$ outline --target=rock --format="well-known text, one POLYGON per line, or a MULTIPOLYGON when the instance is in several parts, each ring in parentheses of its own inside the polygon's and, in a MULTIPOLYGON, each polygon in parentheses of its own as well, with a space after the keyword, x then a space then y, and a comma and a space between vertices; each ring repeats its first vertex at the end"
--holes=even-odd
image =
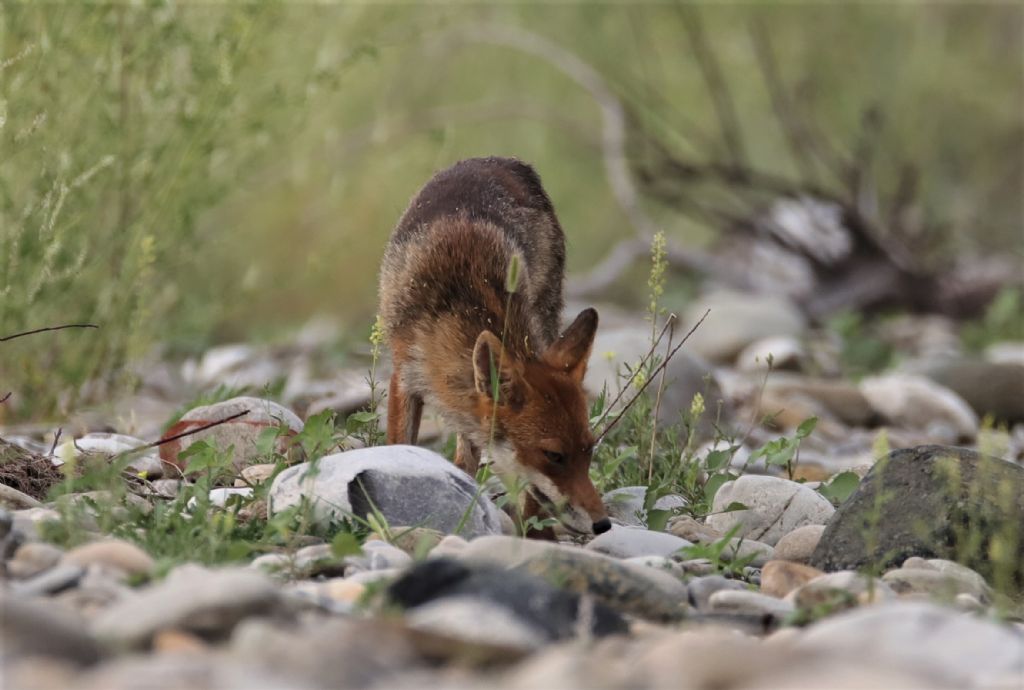
POLYGON ((377 539, 369 539, 362 545, 362 555, 345 557, 345 562, 348 567, 347 573, 371 570, 400 569, 410 566, 413 562, 412 557, 404 551, 395 546, 377 539))
POLYGON ((121 572, 93 567, 86 571, 73 588, 68 588, 53 596, 52 600, 67 608, 72 609, 86 619, 91 621, 101 611, 117 602, 134 595, 134 591, 122 582, 116 573, 121 572))
MULTIPOLYGON (((988 346, 984 352, 984 356, 987 361, 998 364, 1015 364, 1024 366, 1024 341, 1001 341, 988 346)), ((46 452, 40 450, 35 452, 46 452)))
MULTIPOLYGON (((627 632, 627 626, 619 615, 599 602, 584 602, 578 593, 556 588, 539 578, 531 576, 520 570, 509 571, 497 566, 438 558, 416 564, 387 588, 387 599, 409 611, 431 603, 454 600, 462 603, 459 616, 465 615, 467 607, 476 607, 480 614, 496 607, 504 610, 503 620, 518 621, 517 625, 504 631, 504 636, 509 639, 514 635, 530 635, 540 643, 572 637, 579 632, 581 616, 587 616, 589 633, 597 636, 627 632)), ((437 623, 437 609, 431 617, 437 623)))
POLYGON ((413 629, 429 631, 459 639, 508 648, 513 654, 517 652, 524 655, 545 645, 551 639, 545 630, 524 620, 505 606, 491 602, 483 598, 466 596, 462 597, 447 597, 416 607, 405 617, 413 629))
POLYGON ((5 668, 16 660, 35 657, 50 657, 65 660, 77 665, 87 665, 99 661, 103 655, 100 645, 83 627, 80 621, 57 607, 32 600, 27 597, 0 590, 0 660, 5 668))
POLYGON ((672 559, 661 556, 637 556, 623 559, 625 563, 654 569, 655 570, 665 572, 681 580, 687 574, 680 563, 672 559))
POLYGON ((242 469, 240 477, 235 480, 235 488, 242 488, 256 486, 265 482, 272 477, 278 465, 270 463, 263 463, 261 464, 251 465, 242 469))
POLYGON ((336 601, 346 604, 356 605, 368 589, 365 585, 346 578, 333 578, 323 584, 323 590, 325 595, 336 601))
POLYGON ((50 544, 39 542, 28 542, 18 547, 14 553, 12 559, 6 563, 8 575, 15 579, 25 579, 36 575, 57 565, 64 553, 62 550, 50 544))
POLYGON ((777 336, 762 339, 754 342, 743 349, 736 359, 736 367, 739 371, 750 372, 763 372, 769 369, 769 359, 771 359, 771 371, 799 371, 803 369, 807 358, 807 354, 801 342, 796 338, 784 336, 777 336))
MULTIPOLYGON (((228 505, 232 498, 237 497, 243 500, 249 498, 253 495, 254 489, 247 487, 221 487, 210 490, 208 495, 211 506, 222 508, 228 505)), ((187 506, 188 510, 193 510, 198 502, 194 497, 188 501, 187 506)))
POLYGON ((116 569, 129 576, 147 576, 151 574, 155 566, 155 561, 144 551, 132 543, 117 539, 107 539, 81 545, 70 550, 64 557, 63 562, 84 567, 92 565, 97 565, 116 569))
POLYGON ((882 578, 897 594, 925 594, 951 602, 960 594, 967 594, 980 602, 986 603, 992 601, 992 592, 982 576, 971 569, 951 561, 940 559, 926 560, 914 557, 906 560, 902 567, 885 573, 882 578))
POLYGON ((723 533, 700 522, 688 515, 679 515, 670 519, 668 525, 669 533, 694 543, 711 544, 719 541, 724 537, 723 533))
POLYGON ((798 309, 784 297, 776 295, 719 291, 704 296, 690 303, 685 310, 682 331, 686 331, 696 323, 707 309, 711 309, 705 321, 693 334, 687 342, 687 349, 714 362, 730 362, 746 347, 759 340, 773 336, 799 337, 806 329, 806 321, 798 309))
POLYGON ((795 644, 797 650, 811 657, 824 654, 833 654, 856 659, 862 664, 924 673, 940 682, 963 688, 994 687, 1011 687, 1024 676, 1024 636, 1008 627, 925 602, 895 601, 851 611, 830 617, 807 628, 795 644))
POLYGON ((22 509, 37 509, 42 507, 43 505, 40 501, 13 487, 4 484, 0 484, 0 506, 4 506, 15 511, 22 509))
POLYGON ((186 463, 178 459, 179 454, 199 440, 204 440, 224 451, 231 445, 234 449, 233 464, 239 470, 262 459, 256 444, 261 433, 267 429, 283 428, 284 432, 277 438, 276 445, 278 452, 287 454, 291 446, 291 437, 303 430, 303 423, 293 412, 274 402, 251 397, 237 397, 225 401, 192 409, 166 431, 163 438, 168 438, 232 416, 246 410, 246 415, 160 446, 160 459, 184 472, 186 463))
POLYGON ((818 576, 787 594, 786 598, 802 609, 810 609, 824 605, 840 608, 846 608, 859 604, 866 604, 895 599, 897 594, 880 579, 852 571, 839 571, 818 576))
POLYGON ((177 497, 185 483, 182 479, 160 479, 151 482, 149 486, 152 490, 152 495, 162 498, 173 499, 177 497))
POLYGON ((468 545, 468 541, 461 537, 454 535, 446 535, 430 552, 430 557, 449 556, 457 556, 463 552, 468 545))
POLYGON ((721 552, 720 557, 723 562, 732 563, 745 560, 748 567, 759 568, 773 558, 774 550, 772 546, 752 539, 733 537, 721 552))
POLYGON ((948 388, 965 400, 980 418, 991 414, 996 420, 1011 424, 1024 422, 1024 397, 1021 393, 1024 388, 1024 363, 999 363, 967 358, 937 360, 920 364, 915 368, 939 384, 948 388))
POLYGON ((818 543, 825 529, 825 525, 808 525, 798 528, 781 537, 774 547, 773 557, 778 560, 799 563, 807 563, 818 543))
POLYGON ((712 594, 709 599, 709 610, 714 613, 739 613, 748 614, 771 615, 777 618, 783 618, 794 612, 795 608, 793 604, 768 595, 750 591, 737 589, 733 590, 723 589, 712 594))
POLYGON ((619 558, 628 558, 640 556, 659 556, 668 557, 679 554, 681 549, 693 546, 691 542, 670 534, 643 529, 614 526, 612 529, 594 538, 587 544, 586 549, 619 558))
POLYGON ((147 690, 322 690, 323 686, 302 682, 292 676, 283 676, 279 668, 263 664, 241 663, 229 657, 193 651, 184 652, 129 656, 118 658, 75 677, 74 687, 78 690, 133 690, 143 687, 147 690))
POLYGON ((535 556, 527 560, 520 568, 553 584, 581 594, 588 594, 617 611, 653 621, 664 622, 680 620, 687 614, 688 593, 685 586, 669 574, 620 562, 610 558, 596 559, 580 550, 568 548, 535 556))
POLYGON ((760 589, 762 593, 774 597, 781 598, 798 588, 824 574, 822 571, 803 564, 780 560, 773 560, 764 564, 761 573, 760 589))
POLYGON ((773 546, 784 535, 799 527, 810 524, 824 524, 835 511, 830 502, 818 493, 798 483, 775 477, 751 475, 745 475, 723 485, 714 496, 712 513, 706 520, 706 525, 725 534, 736 525, 741 525, 737 536, 747 537, 773 546), (748 509, 730 512, 721 512, 734 502, 742 503, 748 509))
POLYGON ((35 576, 12 585, 10 589, 12 594, 21 597, 30 597, 54 594, 77 585, 84 574, 84 569, 76 565, 62 565, 46 570, 35 576))
POLYGON ((62 519, 60 513, 51 508, 39 507, 20 510, 15 510, 10 513, 13 519, 13 530, 31 540, 36 540, 40 538, 39 526, 45 522, 58 522, 62 519))
POLYGON ((196 565, 184 565, 173 570, 165 580, 144 589, 135 597, 121 601, 105 611, 94 621, 93 630, 97 636, 116 647, 125 648, 138 648, 149 644, 154 634, 161 629, 176 628, 205 637, 225 636, 239 621, 251 615, 272 616, 283 612, 281 597, 271 581, 250 569, 230 568, 211 570, 196 565))
POLYGON ((316 463, 316 473, 310 472, 309 462, 283 470, 273 482, 269 494, 271 515, 300 504, 304 498, 309 499, 315 524, 326 525, 331 521, 353 515, 364 519, 374 506, 390 524, 411 524, 432 528, 447 533, 455 532, 461 526, 465 535, 496 534, 502 532, 498 509, 479 491, 474 480, 438 454, 420 447, 394 445, 360 449, 326 456, 316 463))
POLYGON ((156 448, 147 448, 148 442, 134 437, 115 433, 93 432, 60 445, 56 450, 54 464, 61 465, 73 459, 81 461, 89 457, 102 457, 111 458, 135 449, 147 449, 133 455, 125 468, 148 479, 160 479, 163 475, 163 466, 156 448))
MULTIPOLYGON (((627 526, 647 527, 647 516, 645 506, 647 486, 630 486, 615 489, 606 493, 602 498, 609 517, 627 526)), ((659 497, 652 506, 656 510, 672 511, 686 506, 687 502, 683 497, 675 494, 659 497)))
POLYGON ((924 446, 894 451, 878 462, 828 523, 809 564, 825 571, 861 568, 873 564, 887 569, 912 556, 947 558, 972 568, 988 580, 1019 589, 1024 588, 1024 539, 1015 539, 1024 523, 1024 467, 963 449, 938 446, 924 446), (991 543, 1016 544, 1016 550, 991 550, 991 543))
POLYGON ((692 578, 687 584, 690 602, 699 612, 708 612, 710 608, 710 597, 719 591, 745 591, 748 587, 741 581, 728 579, 720 575, 709 575, 692 578))
POLYGON ((834 417, 845 424, 854 427, 870 426, 879 416, 856 384, 843 380, 823 379, 784 373, 773 373, 764 385, 764 396, 785 400, 811 400, 821 405, 834 417))
POLYGON ((254 559, 249 563, 249 567, 253 569, 258 570, 270 575, 282 574, 295 568, 294 559, 286 554, 280 553, 266 553, 254 559))
POLYGON ((423 527, 413 527, 393 526, 391 530, 394 545, 414 558, 430 552, 447 537, 441 531, 423 527))
POLYGON ((302 687, 323 688, 347 688, 392 687, 396 674, 420 669, 422 663, 409 636, 399 627, 388 621, 372 619, 361 620, 333 617, 312 621, 309 625, 288 629, 262 619, 248 619, 237 627, 231 639, 231 657, 249 667, 268 668, 287 675, 288 682, 278 686, 283 690, 304 683, 302 687))
POLYGON ((208 651, 209 647, 202 639, 190 633, 174 629, 160 630, 154 637, 152 644, 153 650, 156 654, 165 654, 200 653, 208 651))
POLYGON ((502 536, 487 536, 474 539, 459 555, 460 560, 472 563, 495 563, 519 569, 542 578, 556 586, 581 594, 588 594, 618 611, 650 620, 659 621, 681 620, 686 614, 688 594, 685 586, 669 574, 640 566, 635 566, 592 551, 545 542, 502 536))
MULTIPOLYGON (((721 428, 728 427, 732 419, 732 406, 723 394, 712 367, 686 347, 676 353, 666 368, 666 384, 657 416, 659 424, 665 426, 678 425, 682 417, 689 418, 693 398, 699 392, 703 397, 706 411, 698 422, 695 434, 700 441, 715 436, 715 421, 721 428)), ((609 403, 628 381, 627 377, 619 376, 626 364, 634 367, 650 350, 650 324, 611 329, 599 328, 592 350, 584 382, 585 388, 594 395, 599 395, 603 388, 607 390, 609 403)))
POLYGON ((977 433, 979 424, 977 416, 963 399, 951 390, 922 376, 900 373, 892 373, 879 376, 867 377, 860 382, 860 389, 874 409, 888 420, 900 427, 925 431, 931 436, 953 443, 961 439, 973 439, 977 433))

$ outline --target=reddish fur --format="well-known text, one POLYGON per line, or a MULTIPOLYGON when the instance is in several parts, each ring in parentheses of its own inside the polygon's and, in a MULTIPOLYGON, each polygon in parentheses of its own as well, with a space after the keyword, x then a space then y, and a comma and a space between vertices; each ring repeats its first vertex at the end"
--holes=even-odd
MULTIPOLYGON (((515 160, 491 158, 466 160, 434 177, 413 200, 391 238, 380 274, 381 311, 393 358, 394 371, 389 390, 387 442, 415 443, 423 400, 435 406, 458 435, 456 464, 474 474, 482 452, 493 442, 512 446, 522 472, 535 471, 548 479, 574 505, 596 521, 607 517, 601 500, 588 475, 593 441, 582 380, 597 324, 597 313, 588 309, 559 337, 565 240, 550 203, 533 169, 515 160), (496 405, 489 386, 488 354, 500 362, 501 391, 496 405), (511 257, 520 256, 521 278, 513 294, 504 289, 511 257), (544 451, 564 454, 565 462, 553 464, 544 451)), ((526 517, 543 512, 532 496, 525 505, 526 517)))

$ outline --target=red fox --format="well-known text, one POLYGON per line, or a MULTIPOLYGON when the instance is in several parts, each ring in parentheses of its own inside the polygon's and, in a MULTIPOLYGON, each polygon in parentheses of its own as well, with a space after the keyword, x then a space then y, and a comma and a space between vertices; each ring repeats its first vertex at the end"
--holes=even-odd
MULTIPOLYGON (((392 234, 384 256, 380 276, 380 313, 394 361, 388 400, 387 441, 392 444, 416 442, 424 402, 436 409, 457 435, 456 464, 473 476, 484 459, 502 479, 526 481, 521 513, 524 518, 555 516, 572 534, 600 534, 612 527, 589 473, 594 442, 582 382, 598 323, 597 311, 587 308, 559 335, 566 240, 551 203, 533 167, 514 159, 493 157, 464 160, 434 176, 413 199, 392 234), (519 265, 517 284, 507 285, 513 260, 519 265)), ((550 529, 531 536, 554 538, 550 529)))

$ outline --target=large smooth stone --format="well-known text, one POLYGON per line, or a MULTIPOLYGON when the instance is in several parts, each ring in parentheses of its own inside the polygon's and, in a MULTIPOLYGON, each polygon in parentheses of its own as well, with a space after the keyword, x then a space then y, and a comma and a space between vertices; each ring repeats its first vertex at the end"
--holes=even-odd
POLYGON ((707 526, 725 534, 737 524, 741 527, 735 536, 746 537, 773 546, 786 534, 802 526, 826 523, 835 510, 829 501, 818 493, 799 483, 775 477, 754 475, 745 475, 723 485, 714 497, 712 513, 706 520, 707 526), (748 509, 729 512, 721 512, 734 502, 742 503, 748 509))
POLYGON ((961 448, 937 446, 922 446, 894 451, 874 465, 853 494, 839 508, 827 526, 811 558, 810 565, 826 571, 862 568, 871 565, 890 568, 913 556, 954 560, 975 570, 997 587, 1024 588, 1024 539, 1020 538, 1024 517, 1024 467, 961 448))
POLYGON ((269 494, 269 511, 272 515, 301 504, 305 498, 310 504, 314 521, 321 525, 353 516, 363 519, 376 510, 392 525, 413 525, 432 528, 447 534, 458 532, 466 537, 501 533, 501 519, 498 510, 472 478, 435 452, 414 446, 393 445, 353 450, 327 456, 314 463, 303 463, 282 471, 273 482, 269 494))

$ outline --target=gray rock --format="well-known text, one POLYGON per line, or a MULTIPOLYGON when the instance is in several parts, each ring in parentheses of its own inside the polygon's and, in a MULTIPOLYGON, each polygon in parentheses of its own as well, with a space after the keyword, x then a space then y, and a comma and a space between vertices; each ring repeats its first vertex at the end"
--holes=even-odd
POLYGON ((767 614, 780 618, 784 618, 796 610, 792 603, 753 591, 734 589, 724 589, 713 593, 709 599, 709 611, 717 613, 767 614))
POLYGON ((688 515, 679 515, 670 519, 668 525, 668 532, 694 543, 709 544, 719 541, 724 537, 723 533, 700 522, 688 515))
POLYGON ((1008 627, 925 602, 898 601, 858 609, 827 618, 807 629, 795 643, 796 648, 811 655, 836 654, 858 659, 859 663, 927 673, 934 678, 950 682, 958 687, 1014 687, 1000 684, 1010 679, 1024 677, 1024 636, 1008 627))
POLYGON ((1024 421, 1024 374, 1024 364, 991 362, 977 359, 957 358, 922 363, 914 368, 936 382, 954 391, 970 405, 980 418, 991 414, 996 420, 1012 424, 1024 421))
MULTIPOLYGON (((647 527, 647 516, 645 506, 647 487, 641 486, 630 486, 617 488, 606 493, 602 498, 609 517, 627 526, 647 527)), ((675 494, 670 494, 657 499, 652 507, 656 510, 663 510, 670 511, 684 507, 688 504, 683 497, 675 494)))
POLYGON ((759 568, 774 558, 774 548, 762 542, 751 539, 733 537, 722 551, 720 558, 723 562, 746 561, 748 567, 759 568))
POLYGON ((713 513, 706 520, 707 526, 726 534, 736 524, 742 525, 736 536, 743 536, 774 546, 781 537, 799 527, 810 524, 824 524, 835 511, 830 502, 818 493, 798 483, 776 477, 745 475, 723 485, 716 494, 713 503, 713 513), (743 503, 748 509, 730 512, 722 512, 733 502, 743 503))
POLYGON ((889 568, 912 556, 947 558, 968 566, 989 580, 998 574, 1012 587, 1024 588, 1024 539, 1013 539, 1024 522, 1024 467, 963 449, 938 446, 925 446, 895 451, 877 463, 830 520, 809 563, 822 570, 857 569, 873 564, 889 568), (1016 551, 990 551, 990 545, 994 539, 1016 544, 1016 551))
POLYGON ((930 595, 951 602, 960 594, 968 594, 981 603, 989 603, 992 599, 992 592, 982 576, 971 569, 951 561, 940 559, 926 560, 914 557, 904 562, 903 567, 886 572, 881 578, 898 594, 917 593, 930 595))
POLYGON ((331 455, 318 460, 312 472, 309 462, 286 469, 275 478, 269 493, 270 515, 300 504, 305 498, 310 502, 315 523, 322 525, 354 515, 364 519, 375 507, 390 524, 427 526, 446 533, 453 533, 461 526, 465 535, 497 534, 501 532, 501 521, 498 510, 478 488, 474 480, 437 453, 418 447, 396 445, 361 449, 331 455))
POLYGON ((101 646, 84 628, 81 621, 67 614, 57 607, 32 600, 24 596, 0 590, 0 666, 6 668, 16 660, 31 657, 53 657, 81 665, 93 664, 102 658, 101 646))
POLYGON ((925 431, 934 437, 953 444, 961 439, 972 439, 976 436, 979 425, 978 417, 963 399, 951 390, 925 377, 903 373, 891 373, 864 378, 860 384, 860 389, 874 409, 882 416, 894 424, 903 428, 925 431))
POLYGON ((346 556, 345 563, 351 570, 346 572, 352 572, 390 569, 400 569, 410 566, 413 562, 413 558, 402 550, 388 543, 375 539, 364 542, 361 556, 346 556))
POLYGON ((804 564, 808 563, 825 529, 825 525, 808 525, 798 528, 780 538, 775 546, 773 557, 778 560, 790 561, 804 564))
POLYGON ((641 556, 659 556, 668 557, 679 554, 681 549, 692 546, 691 542, 667 533, 635 528, 613 526, 612 529, 596 537, 587 544, 586 549, 594 551, 619 558, 629 558, 641 556))
POLYGON ((778 373, 770 376, 764 386, 764 396, 784 400, 809 399, 819 404, 840 421, 850 426, 861 427, 868 425, 877 420, 878 415, 856 384, 845 380, 822 379, 787 373, 778 373))
POLYGON ((286 675, 290 683, 304 683, 314 688, 351 688, 388 687, 399 672, 420 669, 421 660, 409 636, 389 621, 332 617, 313 619, 309 624, 295 628, 286 628, 262 619, 248 619, 236 627, 231 639, 231 657, 250 667, 269 668, 286 675))
POLYGON ((20 597, 30 597, 54 594, 75 586, 82 577, 85 571, 81 566, 68 564, 55 567, 44 571, 33 577, 16 583, 11 586, 11 593, 20 597))
MULTIPOLYGON (((569 638, 582 631, 598 636, 627 632, 628 627, 617 613, 601 603, 586 598, 568 588, 558 588, 539 578, 530 576, 520 569, 510 571, 495 565, 441 558, 435 558, 418 563, 387 588, 388 601, 410 611, 439 601, 474 602, 504 609, 506 619, 517 621, 515 632, 517 636, 534 632, 534 639, 545 642, 569 638)), ((436 619, 437 609, 426 617, 436 619)), ((459 617, 467 613, 463 605, 459 617)))
POLYGON ((661 556, 637 556, 623 559, 625 563, 650 568, 668 573, 680 579, 686 575, 686 571, 678 561, 661 556))
POLYGON ((769 366, 768 362, 771 358, 771 371, 800 371, 805 365, 807 354, 803 345, 798 339, 787 336, 775 336, 755 341, 742 350, 736 359, 736 368, 741 371, 750 372, 761 372, 768 371, 769 366))
POLYGON ((18 547, 12 558, 7 564, 7 570, 10 577, 17 579, 25 579, 36 575, 57 565, 64 553, 61 549, 49 544, 41 542, 28 542, 18 547))
POLYGON ((710 599, 716 592, 725 591, 743 591, 747 589, 746 585, 741 581, 728 579, 720 575, 708 575, 691 579, 687 584, 690 602, 699 612, 708 612, 710 608, 710 599))
POLYGON ((44 522, 59 522, 61 518, 60 513, 50 508, 38 507, 12 511, 14 531, 22 535, 29 540, 36 540, 40 538, 39 526, 44 522))
POLYGON ((773 336, 799 337, 806 329, 806 320, 797 308, 783 296, 720 291, 706 295, 687 306, 683 321, 683 331, 689 330, 709 308, 710 312, 700 328, 696 330, 687 342, 687 349, 714 362, 730 362, 746 347, 759 340, 773 336))
POLYGON ((155 567, 155 560, 136 545, 126 541, 117 539, 103 539, 74 547, 64 557, 64 562, 85 567, 92 566, 99 566, 115 569, 127 576, 149 576, 155 567))
POLYGON ((254 571, 242 568, 211 570, 196 565, 183 565, 172 571, 164 581, 141 590, 137 596, 119 602, 105 611, 94 621, 93 630, 98 637, 117 647, 134 648, 145 646, 156 632, 164 628, 177 628, 209 637, 227 634, 240 620, 252 615, 270 616, 284 612, 280 594, 270 580, 254 571))
POLYGON ((842 608, 862 604, 893 600, 898 596, 883 580, 860 573, 848 570, 824 574, 813 579, 790 592, 785 598, 801 608, 810 609, 822 603, 842 608))
POLYGON ((472 540, 458 555, 459 559, 474 563, 494 563, 513 568, 520 568, 557 586, 582 594, 589 594, 618 611, 650 620, 678 620, 686 616, 688 597, 686 586, 671 575, 642 566, 632 565, 608 556, 580 548, 533 540, 502 536, 486 536, 472 540))
POLYGON ((431 632, 467 641, 505 647, 525 653, 539 649, 549 640, 543 629, 520 618, 506 607, 476 596, 456 596, 439 599, 414 608, 405 618, 412 628, 431 632))
POLYGON ((214 690, 319 690, 324 686, 303 682, 290 675, 284 676, 279 668, 263 664, 246 664, 217 654, 194 653, 166 653, 122 657, 97 667, 86 673, 79 674, 74 680, 76 690, 176 690, 193 689, 214 690))

